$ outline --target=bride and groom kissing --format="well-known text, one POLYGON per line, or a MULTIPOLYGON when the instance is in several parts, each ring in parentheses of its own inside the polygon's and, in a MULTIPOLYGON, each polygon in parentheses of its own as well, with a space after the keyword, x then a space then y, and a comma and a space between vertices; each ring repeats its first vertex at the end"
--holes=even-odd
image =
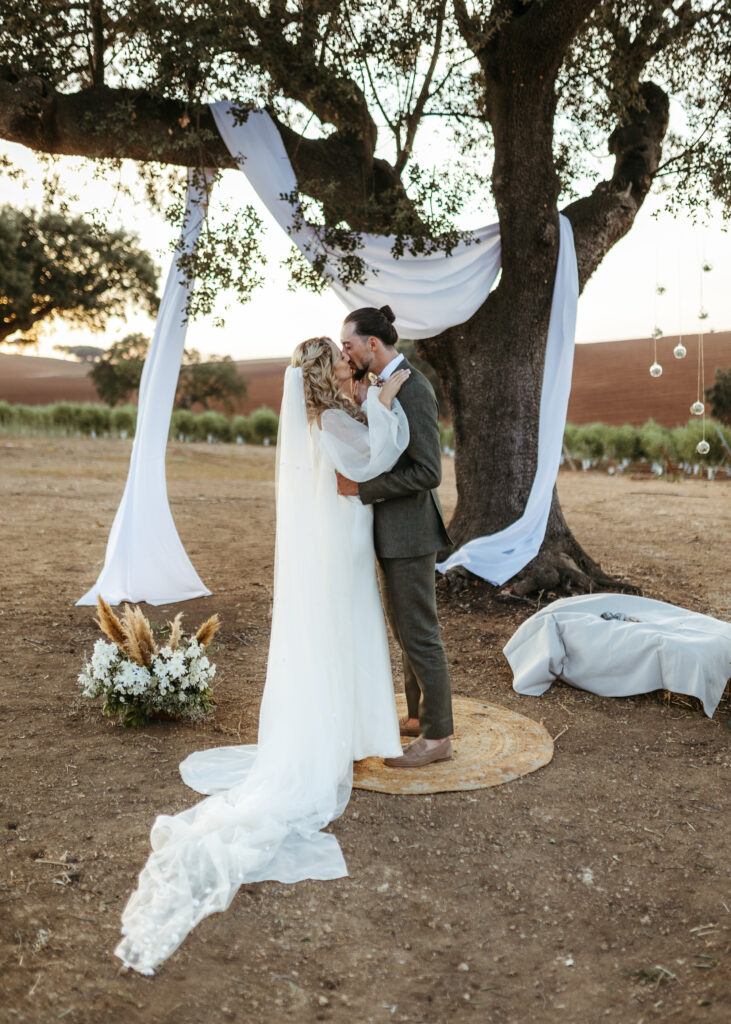
POLYGON ((436 489, 441 481, 441 452, 436 399, 429 380, 406 361, 396 348, 398 337, 391 308, 387 307, 358 309, 347 316, 341 330, 342 355, 352 372, 354 396, 368 396, 358 384, 370 375, 386 392, 381 401, 397 395, 408 424, 409 442, 390 469, 370 479, 350 480, 336 468, 339 495, 352 497, 373 508, 373 533, 381 598, 391 631, 400 648, 408 713, 400 722, 401 735, 418 737, 401 756, 384 761, 389 767, 415 767, 451 758, 452 721, 449 670, 441 640, 436 606, 435 577, 436 552, 449 544, 436 489))
POLYGON ((269 880, 333 879, 349 873, 335 835, 321 830, 343 813, 351 794, 353 762, 378 755, 392 769, 418 767, 451 758, 452 713, 449 674, 438 625, 435 590, 435 553, 449 543, 436 491, 442 475, 436 398, 428 380, 398 353, 393 311, 387 306, 351 311, 341 328, 341 349, 328 337, 313 338, 298 344, 285 375, 276 454, 276 529, 272 617, 268 658, 256 744, 200 750, 190 754, 179 766, 183 781, 206 798, 176 815, 158 815, 151 832, 152 851, 122 915, 122 938, 115 951, 127 967, 151 975, 204 916, 227 909, 241 884, 269 880), (383 610, 402 655, 408 714, 398 722, 383 610), (402 752, 400 734, 415 739, 402 752))

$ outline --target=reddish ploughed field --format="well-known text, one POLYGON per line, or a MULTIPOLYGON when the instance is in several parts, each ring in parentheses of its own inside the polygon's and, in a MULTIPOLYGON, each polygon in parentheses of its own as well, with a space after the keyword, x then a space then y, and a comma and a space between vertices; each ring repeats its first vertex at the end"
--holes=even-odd
MULTIPOLYGON (((599 421, 611 424, 631 423, 639 426, 649 418, 670 427, 687 422, 690 416, 689 407, 696 397, 698 340, 695 336, 684 341, 689 354, 681 361, 671 355, 677 338, 663 338, 658 343, 658 357, 664 371, 662 377, 654 379, 649 376, 649 367, 653 360, 653 341, 641 339, 577 345, 567 421, 577 424, 599 421)), ((87 367, 68 361, 0 353, 0 399, 31 404, 43 404, 57 400, 96 401, 97 397, 90 381, 86 377, 87 367)), ((284 370, 289 359, 239 361, 237 365, 248 386, 248 392, 240 410, 246 414, 263 405, 279 411, 284 370)), ((711 384, 716 368, 731 368, 731 331, 709 334, 705 339, 705 380, 711 384)))
MULTIPOLYGON (((254 446, 169 444, 167 461, 170 504, 184 544, 213 597, 144 611, 160 624, 182 610, 187 629, 219 611, 224 625, 216 644, 215 718, 199 726, 159 722, 137 732, 125 730, 79 696, 76 674, 98 635, 93 609, 73 606, 99 573, 112 520, 124 486, 130 441, 0 438, 0 498, 3 524, 0 668, 3 815, 0 821, 0 1020, 4 1022, 87 1024, 395 1024, 727 1024, 731 1018, 731 909, 729 863, 731 701, 725 698, 711 721, 691 701, 655 695, 620 700, 602 699, 558 683, 541 699, 517 696, 501 648, 534 607, 489 596, 479 587, 453 597, 439 584, 439 614, 455 694, 486 700, 541 721, 556 739, 554 760, 536 773, 490 790, 403 797, 356 790, 333 830, 341 843, 351 875, 333 882, 244 885, 227 912, 204 920, 152 979, 124 972, 112 953, 119 936, 120 914, 149 851, 149 830, 157 814, 179 812, 198 799, 180 780, 177 764, 196 748, 254 742, 268 647, 274 541, 274 449, 254 446)), ((726 619, 731 615, 731 577, 728 553, 730 484, 691 479, 638 481, 596 473, 562 472, 558 484, 564 510, 579 539, 607 570, 645 587, 646 595, 726 619)), ((448 513, 455 501, 453 463, 445 459, 442 498, 448 513)))

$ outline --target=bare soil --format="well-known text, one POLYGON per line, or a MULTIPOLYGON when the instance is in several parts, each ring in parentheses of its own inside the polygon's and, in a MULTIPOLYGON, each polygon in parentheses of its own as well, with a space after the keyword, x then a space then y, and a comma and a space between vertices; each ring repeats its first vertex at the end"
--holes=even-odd
MULTIPOLYGON (((0 597, 0 677, 3 785, 0 956, 4 992, 0 1021, 100 1024, 325 1021, 347 1024, 485 1022, 555 1024, 728 1022, 731 1017, 731 894, 728 853, 731 702, 726 698, 711 721, 690 701, 659 695, 623 700, 601 699, 558 684, 540 700, 515 695, 501 646, 533 609, 525 603, 498 600, 479 587, 453 598, 440 586, 440 613, 455 693, 495 702, 542 721, 557 740, 554 760, 539 772, 498 788, 420 798, 355 791, 343 817, 332 826, 344 850, 351 877, 333 882, 246 885, 226 913, 203 921, 153 979, 124 972, 112 952, 119 935, 120 913, 148 853, 149 829, 157 813, 179 811, 197 799, 180 781, 176 766, 192 749, 254 740, 267 651, 273 551, 273 450, 171 444, 168 459, 171 505, 184 544, 214 597, 146 612, 158 623, 182 609, 191 628, 215 609, 225 622, 217 658, 217 716, 205 725, 158 723, 139 732, 126 731, 79 697, 76 676, 97 635, 92 609, 73 607, 101 568, 109 526, 122 491, 130 445, 121 441, 50 441, 17 438, 0 441, 3 588, 0 597)), ((642 481, 566 472, 559 479, 562 502, 580 541, 607 569, 642 585, 648 595, 727 619, 731 613, 729 557, 729 483, 642 481)), ((444 505, 454 504, 452 466, 445 464, 444 505)))

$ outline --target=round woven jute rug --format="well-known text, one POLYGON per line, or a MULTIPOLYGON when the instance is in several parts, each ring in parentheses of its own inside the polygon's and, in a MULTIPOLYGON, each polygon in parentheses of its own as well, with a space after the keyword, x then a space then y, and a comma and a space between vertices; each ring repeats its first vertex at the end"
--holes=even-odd
MULTIPOLYGON (((451 760, 411 769, 386 767, 380 758, 369 758, 354 764, 353 787, 395 794, 418 794, 478 789, 496 786, 537 770, 550 762, 553 755, 553 740, 542 724, 505 708, 465 697, 453 697, 454 731, 452 742, 454 755, 451 760)), ((406 711, 405 699, 401 697, 396 699, 400 718, 406 711)), ((412 741, 402 737, 403 746, 412 741)))

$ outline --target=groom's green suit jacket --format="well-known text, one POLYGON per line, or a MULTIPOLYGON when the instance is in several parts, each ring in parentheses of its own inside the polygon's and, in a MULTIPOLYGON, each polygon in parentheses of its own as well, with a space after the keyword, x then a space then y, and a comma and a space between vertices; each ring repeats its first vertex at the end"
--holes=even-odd
POLYGON ((433 389, 427 378, 404 359, 397 369, 410 369, 411 375, 401 387, 397 397, 409 422, 410 438, 408 446, 392 469, 372 479, 359 483, 359 493, 362 503, 374 505, 374 540, 376 553, 383 558, 417 557, 439 551, 451 543, 443 521, 441 506, 436 489, 441 481, 441 450, 438 423, 438 406, 433 389))

